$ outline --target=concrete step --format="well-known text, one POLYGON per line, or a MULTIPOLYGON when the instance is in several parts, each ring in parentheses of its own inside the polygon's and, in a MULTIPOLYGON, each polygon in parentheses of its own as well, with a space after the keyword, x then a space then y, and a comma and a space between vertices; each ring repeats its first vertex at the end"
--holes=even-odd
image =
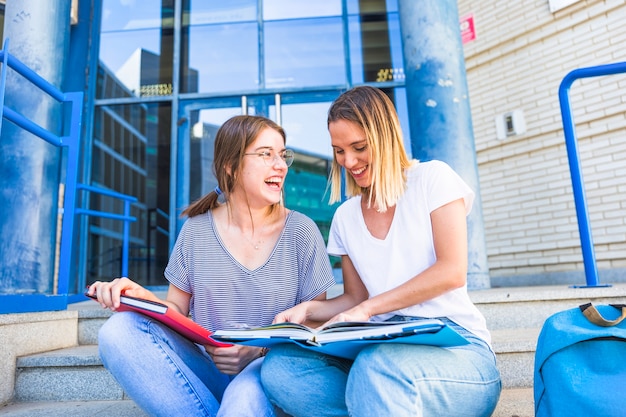
POLYGON ((622 303, 626 302, 626 284, 621 283, 607 287, 585 288, 574 288, 566 286, 509 287, 470 291, 469 295, 473 302, 486 318, 488 328, 492 331, 503 329, 520 328, 541 328, 546 319, 554 313, 568 309, 575 308, 585 303, 601 304, 622 303))
MULTIPOLYGON (((493 343, 502 377, 504 390, 501 403, 495 415, 501 417, 532 415, 532 395, 534 356, 538 335, 545 319, 554 313, 589 302, 596 304, 626 303, 626 284, 617 284, 607 288, 573 288, 561 286, 539 287, 497 288, 470 292, 471 298, 485 316, 492 334, 493 343), (514 404, 511 409, 505 407, 506 404, 514 404)), ((69 310, 76 310, 78 315, 78 340, 81 346, 21 357, 17 360, 14 401, 29 404, 44 401, 53 401, 71 404, 76 401, 81 401, 108 404, 112 402, 128 400, 117 383, 103 367, 97 353, 97 331, 112 313, 91 300, 71 306, 69 310)))
POLYGON ((508 389, 503 389, 496 409, 492 415, 492 417, 535 417, 534 407, 533 388, 510 388, 508 389))
MULTIPOLYGON (((118 400, 114 401, 50 401, 14 403, 0 408, 0 416, 25 417, 74 417, 97 416, 136 417, 148 417, 145 413, 137 407, 135 403, 130 400, 118 400)), ((532 389, 527 388, 523 389, 503 389, 500 400, 492 417, 534 417, 534 406, 532 389)))
POLYGON ((119 400, 127 399, 119 385, 103 366, 98 354, 97 345, 85 345, 75 347, 56 350, 48 352, 20 357, 17 361, 17 369, 14 394, 14 402, 54 401, 86 401, 119 400))
MULTIPOLYGON (((98 354, 97 345, 91 344, 25 356, 18 358, 14 400, 21 402, 46 401, 121 400, 126 399, 122 389, 103 366, 98 354)), ((525 388, 532 387, 533 375, 534 349, 539 329, 508 329, 493 331, 493 345, 496 352, 504 388, 525 388)))
POLYGON ((119 417, 148 417, 132 400, 117 400, 115 401, 49 401, 17 403, 10 404, 4 407, 0 407, 0 416, 25 417, 84 417, 88 416, 119 417))

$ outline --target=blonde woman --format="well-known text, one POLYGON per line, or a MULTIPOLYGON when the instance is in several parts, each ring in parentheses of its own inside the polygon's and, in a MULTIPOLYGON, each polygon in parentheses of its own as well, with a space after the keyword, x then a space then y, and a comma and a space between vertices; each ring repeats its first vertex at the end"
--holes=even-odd
POLYGON ((362 350, 353 362, 288 345, 277 346, 267 357, 261 372, 263 384, 271 400, 293 416, 373 416, 490 416, 496 406, 501 389, 501 383, 485 320, 468 297, 466 284, 467 266, 467 243, 466 216, 471 209, 474 193, 450 167, 441 161, 417 162, 407 158, 396 112, 390 99, 380 89, 364 86, 344 92, 329 109, 328 124, 334 156, 331 178, 331 201, 339 201, 341 196, 341 176, 345 174, 348 199, 337 209, 332 223, 327 250, 331 255, 341 256, 345 294, 331 300, 306 302, 277 315, 275 321, 314 321, 419 320, 425 318, 439 318, 467 338, 471 344, 449 348, 402 344, 374 344, 362 350))

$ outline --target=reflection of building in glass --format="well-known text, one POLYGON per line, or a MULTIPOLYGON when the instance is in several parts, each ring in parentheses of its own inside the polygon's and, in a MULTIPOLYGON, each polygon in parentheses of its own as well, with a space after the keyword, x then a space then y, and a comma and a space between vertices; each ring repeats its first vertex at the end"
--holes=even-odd
POLYGON ((189 178, 190 196, 192 201, 197 199, 213 190, 218 185, 213 172, 212 168, 214 156, 214 150, 215 136, 219 127, 215 125, 201 122, 196 122, 193 126, 190 133, 191 137, 190 146, 190 169, 189 178))
MULTIPOLYGON (((151 195, 147 186, 148 168, 153 165, 145 157, 150 154, 146 124, 148 108, 145 104, 133 104, 121 106, 100 106, 95 109, 91 175, 92 184, 136 197, 139 202, 132 207, 131 214, 138 219, 131 226, 131 239, 133 247, 145 247, 147 227, 146 220, 147 196, 151 195)), ((87 275, 91 279, 102 279, 119 274, 121 262, 122 222, 114 220, 90 217, 89 221, 87 275)), ((103 64, 98 67, 98 88, 116 92, 118 96, 132 96, 132 92, 125 88, 124 84, 110 71, 103 64)), ((97 195, 92 195, 89 205, 91 209, 119 213, 123 213, 122 202, 97 195)), ((131 272, 137 272, 132 265, 131 272)))
MULTIPOLYGON (((97 107, 95 113, 92 170, 92 183, 135 197, 139 200, 133 207, 132 214, 138 221, 131 226, 131 248, 129 268, 129 275, 149 278, 160 276, 167 260, 169 236, 169 131, 162 133, 159 123, 163 111, 169 114, 170 105, 144 104, 108 105, 97 107)), ((159 83, 159 56, 144 49, 137 49, 114 75, 102 62, 98 69, 98 92, 116 97, 150 96, 171 94, 171 84, 159 83)), ((119 274, 121 262, 122 225, 120 221, 90 218, 88 273, 88 279, 106 279, 119 274)), ((123 210, 105 197, 93 196, 89 206, 93 209, 114 212, 123 210)), ((197 71, 188 70, 187 80, 194 80, 197 87, 197 71)))

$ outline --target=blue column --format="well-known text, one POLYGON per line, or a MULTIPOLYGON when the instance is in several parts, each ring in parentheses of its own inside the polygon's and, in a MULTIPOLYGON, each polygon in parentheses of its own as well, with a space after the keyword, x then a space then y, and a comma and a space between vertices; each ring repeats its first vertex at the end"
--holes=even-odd
MULTIPOLYGON (((4 120, 0 137, 0 293, 52 293, 54 288, 54 266, 57 214, 61 153, 59 149, 4 120)), ((9 40, 8 52, 59 89, 63 76, 64 62, 67 55, 70 29, 70 0, 12 0, 6 3, 4 26, 4 38, 9 40)), ((45 128, 58 134, 62 126, 62 108, 56 101, 41 93, 23 78, 10 70, 7 75, 5 105, 45 128)))
POLYGON ((469 264, 468 287, 472 289, 490 288, 478 174, 463 49, 460 34, 457 0, 399 0, 399 12, 405 64, 406 84, 412 153, 414 158, 424 161, 434 159, 443 160, 453 167, 476 192, 476 199, 468 221, 469 264))

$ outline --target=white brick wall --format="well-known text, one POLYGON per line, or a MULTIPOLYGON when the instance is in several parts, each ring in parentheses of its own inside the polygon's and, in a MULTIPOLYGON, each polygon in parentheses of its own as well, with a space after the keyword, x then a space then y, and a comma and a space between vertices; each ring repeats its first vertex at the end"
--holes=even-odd
MULTIPOLYGON (((550 13, 548 0, 519 0, 513 1, 459 0, 459 16, 473 13, 477 38, 464 46, 480 180, 490 273, 493 278, 584 270, 558 97, 559 86, 564 76, 573 69, 626 61, 626 0, 581 0, 554 13, 550 13), (517 109, 524 110, 526 133, 497 140, 494 117, 517 109)), ((624 268, 626 264, 626 74, 577 80, 570 89, 570 101, 576 125, 576 132, 598 269, 624 268)))

